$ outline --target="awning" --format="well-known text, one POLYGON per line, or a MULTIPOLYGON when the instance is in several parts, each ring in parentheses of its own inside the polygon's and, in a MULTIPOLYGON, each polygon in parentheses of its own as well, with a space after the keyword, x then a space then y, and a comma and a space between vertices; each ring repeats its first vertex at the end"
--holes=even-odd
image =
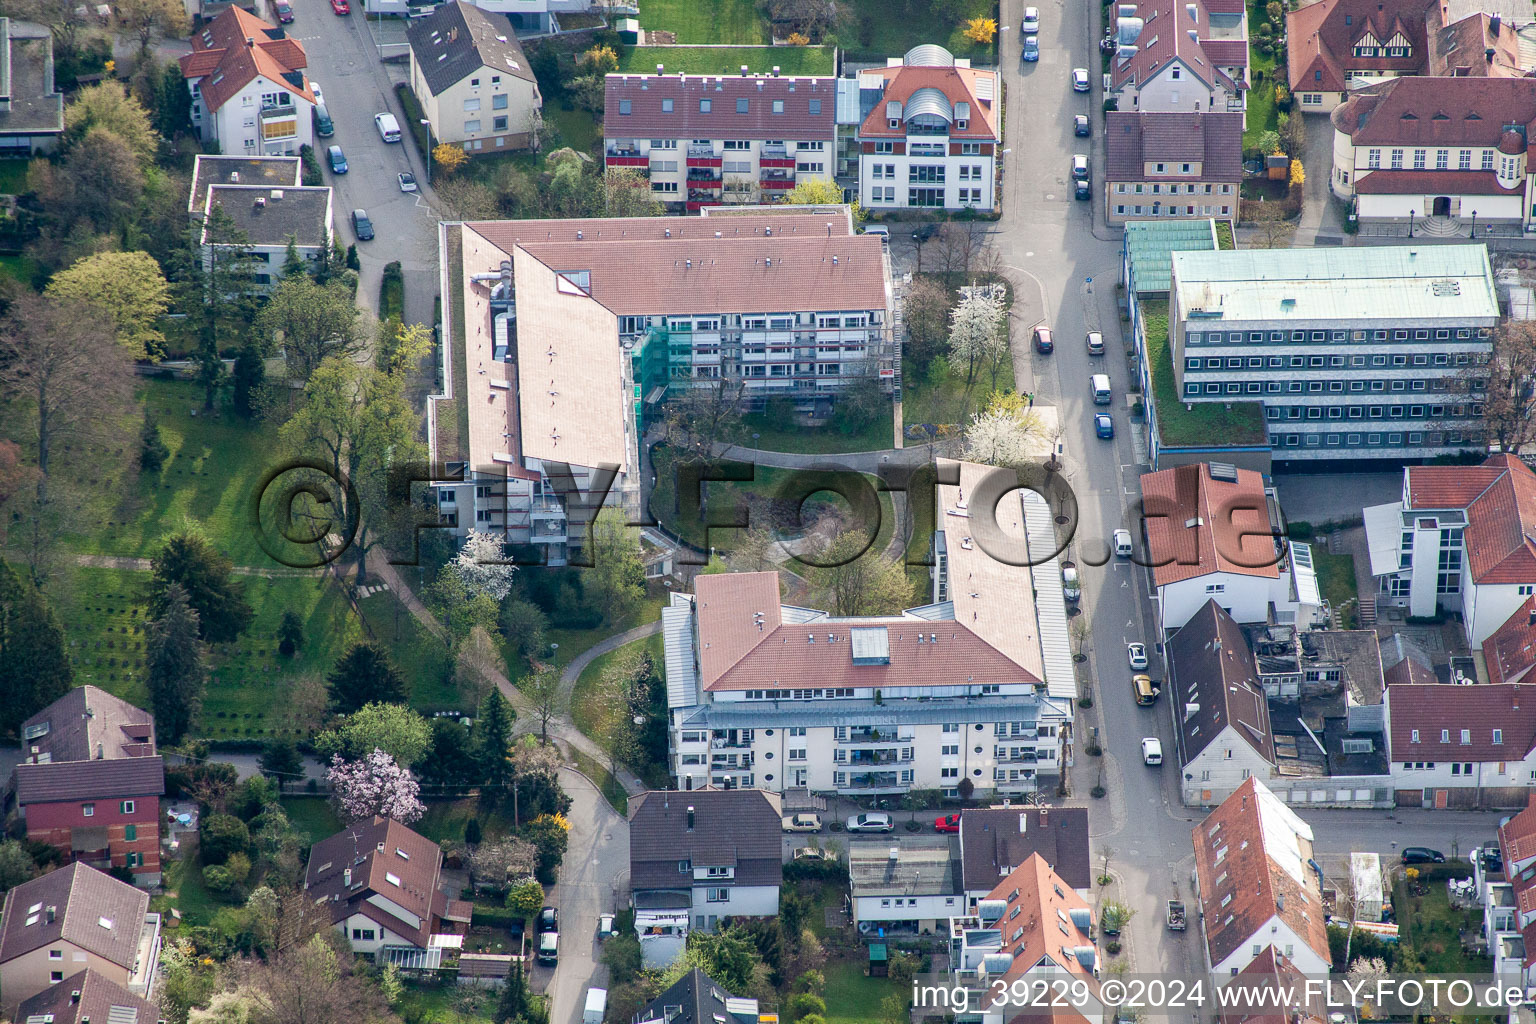
POLYGON ((461 949, 465 938, 461 935, 445 934, 432 934, 429 939, 429 947, 443 949, 461 949))
POLYGON ((1371 574, 1377 576, 1394 574, 1399 571, 1399 548, 1403 526, 1401 501, 1363 508, 1363 519, 1369 551, 1371 574))

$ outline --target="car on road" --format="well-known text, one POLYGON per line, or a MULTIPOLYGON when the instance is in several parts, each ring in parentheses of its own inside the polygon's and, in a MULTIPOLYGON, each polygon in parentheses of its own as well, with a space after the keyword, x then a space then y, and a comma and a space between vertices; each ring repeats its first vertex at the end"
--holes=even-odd
POLYGON ((1113 420, 1108 414, 1095 414, 1094 419, 1094 427, 1097 438, 1106 440, 1113 439, 1115 435, 1113 420))
POLYGON ((1114 552, 1117 557, 1130 557, 1132 553, 1132 539, 1129 531, 1122 528, 1114 531, 1112 535, 1114 552))
POLYGON ((1051 329, 1047 326, 1041 325, 1033 328, 1032 337, 1035 350, 1042 354, 1049 354, 1053 352, 1054 346, 1051 329))
POLYGON ((374 228, 369 217, 364 209, 354 209, 351 214, 352 223, 355 235, 359 241, 373 240, 375 236, 374 228))
POLYGON ((288 24, 294 22, 294 16, 291 4, 284 0, 280 0, 274 5, 277 17, 281 24, 288 24))
POLYGON ((845 825, 847 831, 851 833, 882 833, 894 831, 894 822, 889 814, 878 812, 869 812, 851 816, 847 819, 845 825))
POLYGON ((1141 742, 1142 753, 1144 764, 1148 766, 1159 766, 1162 762, 1162 750, 1160 740, 1155 737, 1144 737, 1141 742))
POLYGON ((941 833, 958 833, 960 829, 960 813, 952 813, 947 815, 941 816, 935 819, 934 826, 936 832, 941 833))
POLYGON ((1402 852, 1402 862, 1406 865, 1436 863, 1443 863, 1447 860, 1443 853, 1429 848, 1412 846, 1404 848, 1402 852))
POLYGON ((558 932, 558 913, 557 908, 550 906, 544 906, 539 913, 536 924, 537 933, 558 932))
POLYGON ((1084 154, 1074 154, 1071 159, 1071 175, 1074 180, 1088 180, 1091 176, 1088 156, 1084 154))
POLYGON ((328 158, 331 169, 334 174, 346 174, 348 170, 348 165, 342 149, 339 145, 333 145, 328 148, 328 158))
POLYGON ((1160 693, 1160 688, 1147 674, 1135 674, 1132 679, 1132 688, 1135 701, 1139 706, 1150 706, 1155 704, 1160 693))
POLYGON ((1021 58, 1027 62, 1037 62, 1040 57, 1040 49, 1037 37, 1033 36, 1027 36, 1023 39, 1021 58))
POLYGON ((393 114, 386 112, 376 113, 374 118, 377 130, 385 143, 397 143, 401 141, 401 130, 398 122, 393 114))
POLYGON ((333 11, 336 15, 348 15, 350 12, 349 0, 330 0, 333 11))
POLYGON ((1025 35, 1038 33, 1040 26, 1040 12, 1038 8, 1033 6, 1029 6, 1024 9, 1021 25, 1021 34, 1025 35))
POLYGON ((600 941, 613 937, 617 935, 614 924, 616 915, 609 913, 600 914, 597 936, 600 941))
POLYGON ((813 813, 799 813, 782 817, 782 830, 786 833, 811 832, 820 832, 822 825, 819 816, 813 813))
POLYGON ((1100 356, 1104 354, 1105 350, 1102 333, 1097 331, 1091 331, 1086 334, 1085 340, 1087 351, 1090 356, 1100 356))
POLYGON ((1128 642, 1127 647, 1127 652, 1129 667, 1134 670, 1144 670, 1148 668, 1148 657, 1145 645, 1139 642, 1128 642))
POLYGON ((1071 73, 1072 87, 1075 92, 1088 92, 1090 88, 1089 74, 1087 68, 1074 68, 1071 73))
POLYGON ((1062 569, 1062 590, 1064 599, 1070 603, 1075 603, 1081 600, 1081 585, 1079 572, 1075 565, 1064 565, 1062 569))
POLYGON ((539 935, 537 941, 537 950, 536 959, 538 963, 552 966, 558 964, 558 932, 546 932, 539 935))
POLYGON ((401 172, 397 174, 397 178, 401 192, 406 193, 415 193, 419 191, 417 182, 414 176, 411 172, 401 172))
POLYGON ((1080 114, 1074 116, 1073 122, 1074 130, 1074 135, 1080 137, 1087 137, 1091 133, 1089 116, 1080 114))
POLYGON ((1074 198, 1077 200, 1087 200, 1091 198, 1092 194, 1091 184, 1085 180, 1078 180, 1074 182, 1074 198))

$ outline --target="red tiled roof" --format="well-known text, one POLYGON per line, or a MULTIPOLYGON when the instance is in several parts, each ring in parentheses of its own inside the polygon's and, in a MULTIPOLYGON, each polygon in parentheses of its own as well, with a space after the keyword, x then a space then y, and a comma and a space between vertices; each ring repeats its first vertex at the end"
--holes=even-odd
POLYGON ((1238 468, 1236 483, 1211 479, 1209 463, 1179 466, 1141 477, 1149 548, 1155 584, 1159 587, 1216 572, 1226 572, 1257 577, 1278 578, 1278 563, 1261 473, 1238 468))
POLYGON ((1496 148, 1508 124, 1536 127, 1536 78, 1432 78, 1408 76, 1363 88, 1333 111, 1330 121, 1335 129, 1350 135, 1355 146, 1464 146, 1496 148))
POLYGON ((1302 853, 1299 858, 1287 855, 1286 860, 1299 869, 1299 879, 1279 863, 1266 848, 1267 841, 1277 841, 1289 833, 1285 827, 1294 815, 1267 788, 1251 777, 1192 831, 1210 961, 1218 964, 1253 940, 1261 926, 1277 914, 1326 963, 1330 956, 1318 879, 1304 866, 1312 847, 1310 831, 1295 838, 1302 853), (1265 828, 1265 817, 1278 816, 1280 828, 1265 828))
POLYGON ((1465 544, 1470 573, 1474 582, 1480 584, 1513 584, 1536 583, 1536 476, 1522 461, 1511 455, 1497 455, 1484 465, 1503 466, 1504 472, 1467 509, 1468 524, 1465 531, 1465 544))
POLYGON ((1241 990, 1253 985, 1256 989, 1254 995, 1245 999, 1237 998, 1230 1000, 1231 1005, 1250 1007, 1230 1011, 1221 1015, 1221 1024, 1320 1024, 1327 1018, 1327 1008, 1318 1004, 1326 997, 1319 996, 1298 1006, 1282 1003, 1277 998, 1282 990, 1278 986, 1288 984, 1293 985, 1292 994, 1306 992, 1304 976, 1294 964, 1272 945, 1266 945, 1261 952, 1227 984, 1241 990))
POLYGON ((1006 901, 1009 905, 999 926, 1003 929, 1002 952, 1011 953, 1014 959, 1004 977, 1011 980, 1032 971, 1045 960, 1049 960, 1066 974, 1076 976, 1096 987, 1096 980, 1091 971, 1080 963, 1075 955, 1067 956, 1062 947, 1093 946, 1093 940, 1072 922, 1072 912, 1088 909, 1088 905, 1071 886, 1059 877, 1038 853, 1034 853, 998 883, 986 899, 1006 901))
MULTIPOLYGON (((1506 876, 1511 885, 1516 901, 1517 921, 1536 913, 1536 873, 1529 870, 1536 855, 1536 794, 1530 794, 1526 808, 1499 826, 1498 835, 1506 876)), ((1520 929, 1525 941, 1524 966, 1529 967, 1536 962, 1536 917, 1532 917, 1531 923, 1520 929)))
POLYGON ((1408 482, 1408 508, 1424 510, 1466 508, 1501 475, 1502 469, 1486 464, 1476 466, 1407 466, 1408 482))
POLYGON ((1202 0, 1194 0, 1198 20, 1191 21, 1187 12, 1188 0, 1145 0, 1137 5, 1137 17, 1144 19, 1144 25, 1136 41, 1137 51, 1127 59, 1112 56, 1110 70, 1114 89, 1119 90, 1130 82, 1142 86, 1175 60, 1179 61, 1190 75, 1208 85, 1235 89, 1239 86, 1220 68, 1225 67, 1248 67, 1247 40, 1223 40, 1191 39, 1188 32, 1208 28, 1211 6, 1202 0), (1214 52, 1210 47, 1213 42, 1218 44, 1214 52))
POLYGON ((836 79, 831 77, 790 78, 767 75, 731 76, 608 74, 605 79, 604 135, 610 138, 662 138, 812 140, 834 138, 836 130, 836 79), (740 100, 747 101, 747 113, 737 112, 740 100), (702 112, 700 100, 707 100, 711 109, 702 112), (813 99, 820 107, 819 113, 810 112, 813 99), (664 110, 664 101, 670 101, 671 110, 664 110), (776 114, 775 101, 782 106, 776 114))
POLYGON ((238 7, 230 7, 192 39, 193 51, 179 59, 183 76, 190 80, 202 80, 199 89, 209 110, 216 110, 256 78, 264 78, 312 103, 314 98, 301 71, 307 66, 307 56, 300 41, 282 36, 282 31, 238 7), (297 76, 297 84, 287 76, 297 76))
POLYGON ((1536 694, 1515 684, 1454 685, 1437 683, 1389 686, 1384 697, 1391 722, 1390 753, 1392 761, 1507 761, 1523 759, 1536 744, 1536 694), (1502 730, 1502 743, 1493 743, 1493 729, 1502 730), (1468 743, 1461 743, 1462 730, 1467 730, 1468 743), (1419 742, 1412 741, 1417 730, 1419 742))
POLYGON ((1492 683, 1517 683, 1522 681, 1536 663, 1536 597, 1527 597, 1508 619, 1484 641, 1483 651, 1490 679, 1492 683))
POLYGON ((999 101, 1001 86, 996 72, 969 68, 928 66, 898 66, 866 71, 859 76, 861 80, 877 74, 886 80, 882 95, 858 130, 858 138, 906 138, 906 127, 887 128, 886 103, 897 100, 905 107, 912 94, 921 89, 933 88, 941 91, 952 106, 962 102, 969 104, 970 115, 966 129, 950 126, 950 137, 968 140, 997 140, 999 136, 994 119, 993 104, 999 101), (984 77, 990 78, 992 99, 985 101, 979 98, 978 82, 984 77))
POLYGON ((1509 189, 1500 185, 1493 171, 1414 170, 1375 169, 1358 173, 1354 185, 1356 193, 1371 195, 1404 195, 1421 196, 1428 194, 1467 195, 1517 195, 1523 193, 1523 183, 1509 189))
POLYGON ((1516 77, 1522 74, 1519 41, 1514 25, 1502 20, 1496 38, 1490 40, 1492 21, 1487 13, 1474 13, 1449 26, 1441 27, 1439 6, 1432 5, 1429 29, 1429 51, 1428 74, 1437 77, 1468 76, 1487 77, 1516 77), (1490 59, 1487 50, 1493 51, 1490 59))
POLYGON ((1427 63, 1426 19, 1431 8, 1438 6, 1435 0, 1398 0, 1385 8, 1379 0, 1321 0, 1287 14, 1288 76, 1292 91, 1306 90, 1343 92, 1345 85, 1341 65, 1345 61, 1351 70, 1419 72, 1427 63), (1409 39, 1410 57, 1353 57, 1353 46, 1369 30, 1382 47, 1399 32, 1409 39), (1317 80, 1312 72, 1322 69, 1324 78, 1317 80))
POLYGON ((1237 113, 1158 112, 1149 113, 1111 111, 1105 115, 1106 176, 1109 181, 1188 180, 1190 175, 1176 173, 1177 167, 1171 165, 1186 161, 1201 161, 1200 180, 1240 182, 1242 175, 1241 159, 1243 114, 1237 113), (1147 162, 1164 162, 1170 165, 1167 174, 1147 174, 1147 162))
POLYGON ((967 627, 953 621, 937 622, 897 616, 851 620, 820 619, 801 623, 781 623, 776 572, 717 574, 697 577, 696 590, 701 677, 705 690, 779 689, 799 686, 877 688, 1040 682, 1035 675, 996 649, 967 627), (851 629, 872 627, 885 630, 888 653, 887 662, 861 665, 853 663, 851 629), (933 642, 918 640, 926 635, 938 636, 933 642))
POLYGON ((1213 63, 1220 67, 1246 67, 1248 60, 1248 43, 1241 39, 1202 39, 1201 46, 1213 63))

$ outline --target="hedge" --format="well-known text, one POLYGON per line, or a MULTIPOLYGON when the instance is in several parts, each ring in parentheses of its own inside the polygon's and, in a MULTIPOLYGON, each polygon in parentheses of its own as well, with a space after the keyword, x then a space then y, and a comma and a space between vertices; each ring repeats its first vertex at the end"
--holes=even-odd
POLYGON ((392 316, 403 319, 403 271, 400 261, 392 261, 384 267, 380 288, 379 315, 381 320, 392 316))
POLYGON ((524 920, 510 909, 477 905, 473 906, 471 923, 473 927, 482 927, 503 929, 515 931, 522 930, 525 924, 524 920))
POLYGON ((302 170, 302 185, 307 186, 320 186, 324 184, 322 170, 311 146, 302 145, 300 151, 302 170))
POLYGON ((421 123, 424 117, 423 110, 407 83, 397 83, 395 90, 406 115, 406 124, 415 142, 424 162, 429 162, 431 158, 431 139, 429 129, 421 123))

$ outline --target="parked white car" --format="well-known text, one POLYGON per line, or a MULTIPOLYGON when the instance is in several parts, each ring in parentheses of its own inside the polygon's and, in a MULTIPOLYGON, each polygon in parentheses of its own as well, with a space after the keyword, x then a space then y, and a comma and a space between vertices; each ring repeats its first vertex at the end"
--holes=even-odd
POLYGON ((1021 25, 1021 33, 1026 34, 1038 33, 1040 26, 1040 13, 1037 7, 1031 6, 1025 8, 1021 25))
POLYGON ((1160 740, 1155 737, 1147 737, 1142 739, 1141 744, 1144 763, 1149 766, 1161 766, 1163 755, 1160 740))
POLYGON ((845 824, 846 830, 851 833, 882 833, 894 831, 894 824, 890 815, 882 812, 869 812, 849 817, 845 824))
POLYGON ((1148 657, 1145 645, 1138 642, 1129 642, 1127 648, 1129 665, 1132 670, 1144 670, 1148 668, 1148 657))

